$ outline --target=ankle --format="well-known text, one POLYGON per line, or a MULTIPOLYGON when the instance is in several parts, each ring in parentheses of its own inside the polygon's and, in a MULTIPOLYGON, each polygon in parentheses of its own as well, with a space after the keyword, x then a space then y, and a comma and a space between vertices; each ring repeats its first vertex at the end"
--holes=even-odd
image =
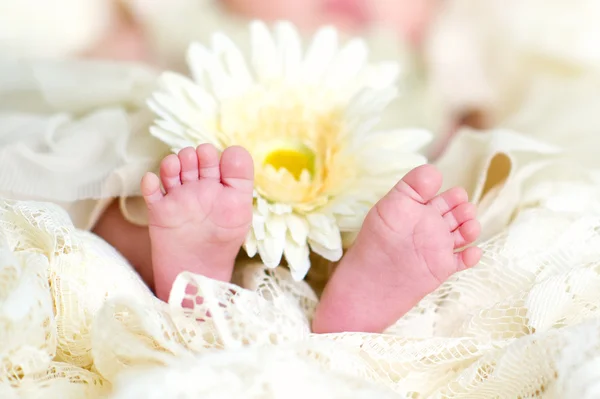
POLYGON ((153 246, 152 259, 154 279, 154 284, 157 296, 163 300, 167 297, 173 283, 180 273, 188 271, 212 279, 227 282, 231 280, 234 265, 239 249, 230 244, 229 248, 212 246, 203 248, 197 248, 193 251, 182 251, 175 254, 170 250, 173 248, 164 248, 161 246, 153 246))

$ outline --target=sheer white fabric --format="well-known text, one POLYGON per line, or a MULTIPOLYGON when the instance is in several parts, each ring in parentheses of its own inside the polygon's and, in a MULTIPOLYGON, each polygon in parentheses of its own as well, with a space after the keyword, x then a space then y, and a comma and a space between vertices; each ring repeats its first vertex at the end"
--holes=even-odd
POLYGON ((168 149, 146 132, 153 116, 144 103, 155 86, 156 75, 152 70, 136 65, 81 61, 21 61, 0 58, 0 171, 0 192, 3 196, 15 199, 31 199, 59 203, 68 210, 77 227, 88 228, 93 224, 100 210, 98 206, 102 201, 113 197, 139 195, 139 183, 144 173, 156 169, 162 155, 168 153, 168 149))

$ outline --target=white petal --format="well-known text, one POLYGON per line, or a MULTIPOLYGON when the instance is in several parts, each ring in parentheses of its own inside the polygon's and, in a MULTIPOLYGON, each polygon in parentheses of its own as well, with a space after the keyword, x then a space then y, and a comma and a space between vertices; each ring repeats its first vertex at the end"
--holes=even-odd
POLYGON ((353 39, 344 46, 330 65, 327 71, 326 76, 323 82, 328 88, 336 88, 345 85, 354 78, 364 67, 366 63, 368 54, 368 49, 363 39, 353 39))
POLYGON ((222 57, 230 79, 236 89, 237 93, 242 93, 248 90, 253 83, 253 79, 247 66, 245 58, 237 46, 232 42, 230 38, 221 33, 215 33, 212 38, 212 47, 216 54, 222 57))
POLYGON ((160 76, 160 84, 164 91, 190 104, 190 107, 201 110, 202 114, 212 116, 217 114, 217 105, 215 99, 210 93, 206 92, 203 88, 186 77, 175 73, 165 72, 160 76))
POLYGON ((204 46, 200 43, 194 42, 189 45, 188 50, 186 56, 188 66, 191 75, 194 81, 201 86, 205 86, 206 82, 206 71, 203 63, 201 58, 198 58, 199 51, 196 48, 204 46))
POLYGON ((281 22, 275 25, 275 35, 277 42, 278 48, 282 62, 283 72, 283 76, 286 81, 290 83, 295 83, 299 77, 302 53, 302 46, 299 33, 291 23, 287 22, 281 22))
POLYGON ((154 96, 147 100, 147 104, 150 109, 151 110, 159 117, 157 118, 161 118, 165 120, 169 120, 176 119, 173 115, 171 111, 166 109, 158 102, 155 99, 156 93, 154 96))
POLYGON ((328 208, 331 212, 332 214, 339 215, 352 215, 356 212, 355 211, 346 201, 340 200, 339 202, 334 204, 329 208, 328 208))
POLYGON ((341 259, 343 254, 343 250, 341 244, 341 237, 340 240, 340 245, 334 248, 330 248, 323 246, 320 242, 313 240, 309 239, 308 242, 312 251, 326 259, 335 262, 341 259))
MULTIPOLYGON (((272 213, 279 215, 283 215, 288 214, 292 212, 292 208, 290 205, 278 203, 272 203, 274 204, 269 204, 269 211, 272 213)), ((286 173, 290 173, 283 169, 279 169, 286 173)))
POLYGON ((345 112, 348 118, 352 119, 357 117, 376 116, 380 116, 381 112, 384 111, 397 96, 399 91, 394 87, 387 87, 383 89, 365 89, 356 94, 349 103, 345 112))
POLYGON ((196 83, 204 87, 205 87, 208 81, 209 73, 208 68, 215 68, 218 64, 211 51, 203 45, 199 43, 192 43, 189 47, 186 55, 187 61, 192 77, 196 83))
POLYGON ((375 117, 366 119, 361 122, 354 125, 353 127, 355 139, 359 139, 361 137, 368 136, 376 128, 380 121, 380 117, 375 117))
POLYGON ((204 123, 201 120, 194 124, 196 129, 187 128, 188 124, 171 118, 165 110, 153 101, 149 101, 148 104, 151 109, 158 110, 154 112, 164 114, 166 118, 156 120, 154 128, 156 128, 155 133, 150 132, 161 140, 167 136, 173 136, 173 140, 184 141, 190 142, 194 146, 203 143, 213 143, 217 148, 221 148, 221 144, 217 136, 206 128, 204 123))
POLYGON ((257 195, 256 202, 256 208, 257 210, 260 214, 265 216, 269 214, 269 205, 267 201, 261 197, 257 195))
POLYGON ((174 139, 188 141, 196 145, 204 143, 213 143, 216 139, 215 134, 206 134, 197 130, 189 129, 185 125, 171 119, 159 119, 155 121, 155 128, 159 129, 166 134, 172 135, 174 139))
POLYGON ((341 232, 357 232, 361 227, 365 217, 368 212, 369 208, 367 206, 366 209, 359 213, 352 215, 346 215, 338 217, 337 220, 338 225, 341 232))
POLYGON ((307 243, 300 245, 294 242, 290 239, 287 239, 284 254, 294 280, 299 281, 305 277, 310 267, 309 250, 307 243))
POLYGON ((282 61, 279 57, 275 43, 265 23, 260 21, 254 21, 250 24, 250 28, 252 55, 252 64, 256 73, 258 80, 264 82, 281 77, 282 65, 282 61))
POLYGON ((171 131, 181 138, 194 141, 199 140, 197 144, 208 142, 220 146, 219 139, 208 125, 205 115, 194 107, 193 103, 185 100, 185 98, 159 92, 154 94, 153 98, 148 101, 148 106, 157 114, 162 117, 166 124, 161 126, 167 131, 171 131), (185 127, 185 129, 170 129, 171 122, 172 123, 185 127))
POLYGON ((295 243, 301 245, 305 245, 308 236, 309 230, 308 222, 304 218, 292 213, 285 215, 285 219, 287 226, 287 228, 292 238, 295 243))
POLYGON ((381 120, 381 116, 384 110, 397 94, 396 88, 388 88, 387 90, 369 91, 363 92, 354 99, 346 114, 348 130, 346 134, 352 134, 353 138, 351 145, 360 147, 362 143, 361 139, 366 136, 370 136, 381 120), (377 97, 371 96, 377 92, 377 97))
MULTIPOLYGON (((195 119, 206 119, 206 117, 214 117, 217 113, 217 104, 214 98, 210 93, 206 92, 203 88, 186 77, 175 73, 166 72, 161 75, 160 84, 164 91, 170 94, 170 98, 177 98, 178 104, 186 106, 189 112, 194 112, 195 119)), ((186 122, 190 124, 195 122, 195 120, 186 122)))
POLYGON ((265 237, 266 232, 265 231, 265 217, 257 212, 255 212, 257 211, 253 212, 252 225, 252 229, 257 240, 263 240, 265 237))
POLYGON ((275 237, 267 235, 264 240, 258 241, 258 252, 260 256, 263 263, 269 268, 276 268, 280 264, 284 249, 285 243, 285 235, 279 237, 275 237))
MULTIPOLYGON (((223 99, 229 97, 236 92, 235 86, 226 72, 222 64, 215 56, 215 55, 203 46, 195 44, 189 47, 188 58, 190 65, 192 61, 197 65, 202 65, 203 70, 210 80, 212 91, 216 97, 223 99)), ((196 79, 196 72, 194 72, 194 76, 196 79)))
POLYGON ((325 229, 332 224, 332 218, 324 214, 320 213, 313 213, 306 215, 306 219, 311 227, 315 227, 321 229, 321 228, 325 229))
POLYGON ((180 138, 172 133, 161 128, 156 126, 151 126, 149 130, 151 135, 163 142, 173 149, 178 148, 184 148, 190 146, 194 146, 193 142, 189 140, 180 138))
POLYGON ((253 230, 251 229, 247 235, 245 241, 243 245, 243 247, 248 256, 251 258, 255 256, 258 250, 257 241, 253 230))
POLYGON ((209 143, 215 146, 219 151, 223 151, 226 147, 220 139, 221 134, 212 134, 207 131, 203 131, 188 129, 187 131, 188 135, 193 141, 192 147, 196 147, 200 144, 209 143))
POLYGON ((308 49, 306 55, 302 68, 304 77, 304 82, 310 84, 316 84, 322 81, 328 66, 336 53, 338 45, 338 38, 337 31, 332 27, 326 27, 320 29, 315 35, 313 40, 308 49))
POLYGON ((172 119, 180 123, 183 123, 183 119, 185 119, 185 115, 180 115, 186 113, 189 104, 187 104, 180 99, 162 92, 156 92, 148 102, 149 106, 157 113, 160 112, 160 116, 167 120, 172 119))
POLYGON ((187 129, 183 125, 172 120, 158 119, 160 120, 155 121, 155 125, 162 130, 168 132, 181 139, 188 139, 187 133, 187 129))
POLYGON ((336 261, 341 257, 342 253, 341 236, 335 220, 331 217, 320 214, 311 214, 306 216, 310 226, 309 238, 308 241, 313 251, 329 260, 336 261))
POLYGON ((265 225, 266 229, 268 235, 276 237, 285 236, 287 230, 287 226, 285 218, 281 215, 271 214, 266 221, 265 225))
POLYGON ((215 117, 218 113, 218 105, 213 96, 198 85, 194 85, 193 87, 188 87, 186 94, 188 95, 190 99, 197 107, 202 113, 204 118, 209 117, 215 117))
POLYGON ((306 185, 310 184, 310 182, 312 178, 311 174, 307 169, 303 169, 300 174, 299 182, 306 185))

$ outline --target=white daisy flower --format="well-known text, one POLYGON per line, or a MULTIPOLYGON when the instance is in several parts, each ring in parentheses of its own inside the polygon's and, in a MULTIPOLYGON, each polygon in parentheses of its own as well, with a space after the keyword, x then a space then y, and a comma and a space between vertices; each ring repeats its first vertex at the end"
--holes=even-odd
POLYGON ((295 279, 302 279, 310 268, 309 249, 329 260, 338 261, 342 255, 341 232, 358 231, 368 210, 410 169, 427 161, 416 152, 431 140, 431 135, 424 130, 375 131, 381 112, 398 94, 394 86, 399 70, 395 63, 367 65, 367 48, 362 40, 356 39, 339 48, 337 31, 327 26, 318 32, 304 54, 299 34, 290 23, 277 23, 272 34, 263 22, 253 22, 250 27, 251 55, 248 63, 238 47, 225 35, 218 33, 213 36, 210 49, 196 43, 189 48, 188 61, 194 80, 172 73, 165 73, 160 80, 162 90, 155 95, 149 104, 159 117, 150 133, 170 146, 174 152, 189 146, 212 142, 220 151, 231 145, 241 145, 249 151, 255 162, 255 199, 253 225, 243 247, 250 257, 258 254, 267 267, 277 267, 284 255, 295 279))

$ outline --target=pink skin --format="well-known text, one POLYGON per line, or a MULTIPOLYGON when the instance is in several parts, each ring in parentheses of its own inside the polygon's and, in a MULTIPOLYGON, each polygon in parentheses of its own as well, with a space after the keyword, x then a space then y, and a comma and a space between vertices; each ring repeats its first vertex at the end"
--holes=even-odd
MULTIPOLYGON (((460 251, 456 250, 471 243, 479 236, 480 225, 475 219, 475 206, 469 203, 464 189, 456 188, 436 196, 442 181, 441 174, 430 164, 410 171, 369 213, 355 243, 344 257, 326 287, 313 322, 313 330, 320 333, 346 331, 381 332, 454 273, 475 265, 481 256, 480 249, 473 247, 460 251)), ((163 300, 167 299, 171 285, 178 273, 187 270, 218 280, 230 281, 235 259, 250 227, 252 216, 253 163, 250 154, 239 146, 225 149, 221 157, 213 146, 205 144, 196 149, 186 148, 177 155, 169 155, 162 161, 159 178, 149 172, 142 181, 142 191, 149 210, 153 271, 157 295, 163 300), (160 189, 160 180, 165 190, 165 195, 160 189)))
POLYGON ((253 162, 248 152, 239 147, 231 147, 225 150, 221 156, 213 145, 203 144, 196 149, 186 148, 180 151, 178 155, 172 154, 163 159, 160 168, 160 179, 153 173, 145 174, 140 187, 149 211, 149 229, 155 292, 160 299, 167 300, 172 284, 179 273, 186 270, 222 281, 230 281, 236 257, 249 229, 252 220, 253 184, 253 162), (165 193, 160 190, 160 181, 164 187, 165 193))
POLYGON ((467 194, 463 188, 454 188, 436 196, 442 184, 442 175, 433 165, 424 165, 411 171, 370 211, 354 244, 343 258, 326 286, 313 321, 313 332, 326 333, 347 331, 382 332, 454 273, 473 266, 479 262, 482 251, 476 247, 457 250, 470 244, 480 235, 480 223, 475 219, 476 207, 467 201, 467 194))

